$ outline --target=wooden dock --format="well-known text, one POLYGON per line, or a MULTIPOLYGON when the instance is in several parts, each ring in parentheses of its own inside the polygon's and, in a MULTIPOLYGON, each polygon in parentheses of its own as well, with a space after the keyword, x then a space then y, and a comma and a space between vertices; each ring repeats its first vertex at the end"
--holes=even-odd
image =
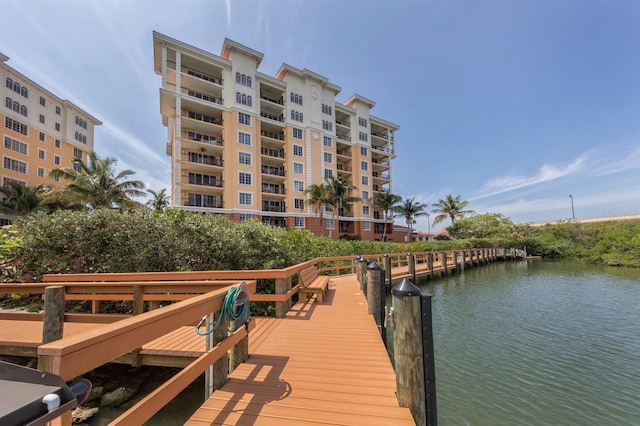
POLYGON ((367 314, 367 306, 355 277, 351 275, 332 279, 328 295, 323 304, 309 303, 297 303, 260 343, 254 342, 254 336, 250 333, 250 358, 232 373, 226 385, 211 396, 186 424, 191 425, 389 425, 415 425, 410 410, 399 407, 395 394, 396 384, 393 368, 372 316, 367 314))

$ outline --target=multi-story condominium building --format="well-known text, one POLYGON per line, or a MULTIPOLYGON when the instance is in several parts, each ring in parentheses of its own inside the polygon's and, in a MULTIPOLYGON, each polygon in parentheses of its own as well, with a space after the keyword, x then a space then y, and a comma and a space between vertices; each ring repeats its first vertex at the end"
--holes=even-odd
MULTIPOLYGON (((30 187, 39 185, 53 187, 59 187, 67 184, 49 177, 50 170, 56 168, 71 167, 74 158, 80 158, 86 161, 87 154, 94 149, 94 126, 103 124, 101 122, 69 101, 60 98, 6 64, 9 58, 0 53, 0 96, 2 103, 0 110, 2 149, 2 167, 0 171, 1 186, 16 181, 30 187)), ((0 216, 0 224, 6 224, 9 218, 0 216)))
MULTIPOLYGON (((347 235, 369 240, 380 239, 385 225, 383 212, 372 204, 374 193, 391 190, 391 160, 395 157, 394 134, 400 127, 369 113, 376 103, 356 94, 343 103, 336 102, 336 95, 342 90, 322 75, 283 64, 273 78, 258 71, 263 54, 226 38, 219 56, 154 32, 154 65, 156 73, 161 76, 160 107, 163 123, 168 128, 167 155, 171 156, 172 184, 171 193, 173 206, 181 209, 225 214, 236 220, 257 219, 267 224, 289 228, 306 228, 320 235, 320 220, 305 191, 312 184, 323 184, 328 177, 342 177, 358 189, 353 195, 364 200, 354 204, 350 211, 340 209, 335 221, 329 206, 324 213, 323 234, 338 238, 347 235)), ((392 236, 392 225, 388 224, 387 235, 392 236)))

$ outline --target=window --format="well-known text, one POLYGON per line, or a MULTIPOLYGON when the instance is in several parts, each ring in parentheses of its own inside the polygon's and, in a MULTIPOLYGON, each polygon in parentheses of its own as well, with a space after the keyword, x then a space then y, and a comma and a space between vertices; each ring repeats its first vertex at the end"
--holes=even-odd
POLYGON ((190 193, 188 195, 188 205, 190 206, 207 207, 211 207, 216 208, 222 206, 218 206, 216 196, 191 193, 190 193))
POLYGON ((248 114, 244 114, 246 113, 239 112, 238 115, 238 123, 250 126, 251 124, 251 116, 248 114))
POLYGON ((45 116, 43 114, 39 114, 39 122, 43 124, 45 123, 45 116))
POLYGON ((242 222, 247 221, 252 219, 252 215, 247 213, 240 213, 239 216, 239 222, 242 222))
POLYGON ((328 218, 326 219, 325 220, 325 229, 335 229, 334 222, 334 220, 329 218, 328 218))
POLYGON ((291 112, 291 119, 299 122, 303 122, 303 113, 292 109, 291 112))
POLYGON ((368 200, 369 198, 369 191, 365 190, 363 190, 362 193, 362 199, 364 200, 368 200))
POLYGON ((365 221, 361 223, 364 231, 370 231, 371 229, 371 224, 369 221, 365 221))
POLYGON ((359 132, 359 140, 362 141, 367 142, 368 140, 368 134, 364 132, 359 132))
POLYGON ((73 152, 73 157, 78 159, 82 160, 83 156, 83 154, 81 150, 77 148, 74 147, 73 152))
POLYGON ((25 186, 27 186, 27 182, 22 181, 20 180, 14 179, 7 177, 3 177, 2 186, 5 187, 9 186, 13 184, 19 184, 25 186))
POLYGON ((323 120, 322 121, 322 126, 324 130, 332 131, 333 129, 333 124, 331 121, 323 120))
POLYGON ((46 158, 46 152, 44 150, 40 149, 38 149, 38 158, 42 160, 45 160, 46 158))
POLYGON ((240 192, 239 195, 239 204, 242 205, 252 205, 252 193, 242 192, 240 192))
POLYGON ((252 105, 252 98, 250 95, 242 94, 238 91, 236 94, 236 103, 237 103, 251 107, 252 105))
POLYGON ((239 72, 236 72, 236 83, 239 84, 249 87, 252 87, 252 79, 251 77, 246 75, 239 72))
POLYGON ((58 176, 56 176, 53 178, 55 182, 60 182, 60 177, 58 176))
POLYGON ((200 174, 194 173, 188 173, 188 184, 205 185, 203 186, 222 187, 222 182, 218 180, 217 176, 213 175, 200 174))
POLYGON ((304 199, 296 198, 294 200, 294 208, 297 209, 304 209, 304 199))
POLYGON ((303 134, 302 130, 297 128, 293 128, 293 137, 297 139, 303 139, 303 134))
POLYGON ((37 170, 37 176, 41 178, 44 178, 45 176, 45 169, 41 167, 38 167, 37 170))
POLYGON ((324 161, 328 163, 332 163, 332 154, 327 152, 323 153, 324 161))
POLYGON ((43 97, 41 95, 39 101, 41 106, 46 106, 46 99, 43 97))
POLYGON ((8 117, 5 117, 5 127, 9 129, 22 134, 26 136, 28 136, 28 126, 19 122, 8 117))
POLYGON ((251 146, 251 134, 242 132, 239 132, 238 135, 238 143, 249 146, 251 146))
POLYGON ((294 191, 300 192, 304 192, 304 182, 299 180, 294 180, 293 185, 294 183, 294 191))
POLYGON ((17 82, 14 82, 11 78, 7 77, 6 78, 5 82, 6 87, 23 96, 28 99, 28 90, 26 87, 22 86, 17 82))
POLYGON ((20 173, 25 174, 27 174, 27 163, 13 159, 8 157, 4 157, 3 164, 4 168, 10 170, 20 173))
POLYGON ((12 99, 9 97, 5 97, 5 107, 11 109, 12 109, 13 103, 12 99))
POLYGON ((304 228, 305 226, 305 218, 303 217, 297 217, 297 216, 295 217, 294 226, 297 228, 304 228))
POLYGON ((59 139, 55 139, 55 140, 54 144, 55 148, 61 148, 61 141, 59 139))
POLYGON ((303 163, 295 162, 293 164, 293 170, 295 174, 304 174, 304 167, 303 163))
POLYGON ((332 115, 332 107, 323 103, 322 106, 322 112, 323 114, 332 115))
POLYGON ((20 114, 26 117, 28 116, 28 111, 27 107, 23 105, 23 106, 20 107, 20 114))
POLYGON ((27 144, 9 137, 5 135, 4 142, 4 148, 26 155, 28 154, 28 146, 27 144))
POLYGON ((61 157, 57 155, 54 155, 54 162, 56 165, 60 165, 61 163, 61 157))
POLYGON ((252 162, 251 153, 242 152, 238 152, 238 160, 239 164, 250 165, 251 165, 252 162))
POLYGON ((299 145, 293 145, 293 155, 302 157, 303 155, 303 147, 299 145))
POLYGON ((241 172, 239 172, 239 183, 245 185, 251 185, 252 183, 252 177, 251 173, 241 172))
POLYGON ((55 109, 56 116, 57 115, 61 115, 61 110, 60 106, 56 106, 55 109))
POLYGON ((54 126, 56 131, 60 131, 61 127, 59 122, 58 124, 57 121, 54 126))
POLYGON ((361 161, 361 170, 366 171, 368 170, 368 162, 364 161, 361 161))
POLYGON ((43 142, 47 141, 46 140, 46 136, 44 132, 39 132, 39 140, 43 142))
POLYGON ((370 207, 367 205, 363 205, 362 208, 362 214, 365 215, 369 215, 370 213, 370 207))
POLYGON ((331 137, 325 136, 323 138, 323 145, 327 147, 331 147, 332 145, 332 141, 331 137))
POLYGON ((362 185, 369 185, 369 177, 367 176, 362 176, 361 181, 362 185))
POLYGON ((75 118, 75 124, 85 129, 87 129, 87 121, 83 119, 76 115, 75 118))
POLYGON ((329 179, 333 177, 333 170, 331 169, 325 169, 324 171, 324 175, 325 179, 329 179))
POLYGON ((368 148, 364 147, 360 147, 360 152, 361 156, 362 156, 366 157, 368 154, 368 148))
POLYGON ((299 105, 303 105, 303 99, 302 95, 294 94, 292 91, 290 94, 290 100, 291 102, 299 105))
POLYGON ((368 120, 366 118, 358 117, 358 122, 359 126, 364 127, 368 127, 368 120))
POLYGON ((324 208, 325 212, 333 212, 333 210, 331 206, 327 204, 326 203, 324 208))

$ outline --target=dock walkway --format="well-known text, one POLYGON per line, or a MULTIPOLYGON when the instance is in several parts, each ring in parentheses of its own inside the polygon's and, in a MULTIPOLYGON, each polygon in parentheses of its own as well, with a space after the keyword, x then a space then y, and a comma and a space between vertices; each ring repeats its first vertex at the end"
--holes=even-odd
POLYGON ((249 339, 251 343, 250 358, 236 369, 222 389, 215 391, 185 424, 194 426, 211 425, 401 425, 415 425, 409 409, 399 407, 395 394, 396 384, 393 368, 372 316, 367 314, 367 304, 354 275, 332 278, 324 303, 298 303, 288 313, 286 317, 278 322, 259 344, 254 344, 252 334, 249 339))

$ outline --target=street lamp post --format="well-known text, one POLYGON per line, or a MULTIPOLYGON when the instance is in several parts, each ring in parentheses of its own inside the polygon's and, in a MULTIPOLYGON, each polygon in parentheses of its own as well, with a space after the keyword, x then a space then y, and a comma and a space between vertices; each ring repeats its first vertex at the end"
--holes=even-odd
POLYGON ((571 199, 572 218, 574 220, 575 220, 575 216, 574 207, 573 198, 572 194, 569 194, 569 198, 571 199))
POLYGON ((426 213, 428 225, 428 233, 431 233, 430 224, 430 214, 428 213, 426 213))

